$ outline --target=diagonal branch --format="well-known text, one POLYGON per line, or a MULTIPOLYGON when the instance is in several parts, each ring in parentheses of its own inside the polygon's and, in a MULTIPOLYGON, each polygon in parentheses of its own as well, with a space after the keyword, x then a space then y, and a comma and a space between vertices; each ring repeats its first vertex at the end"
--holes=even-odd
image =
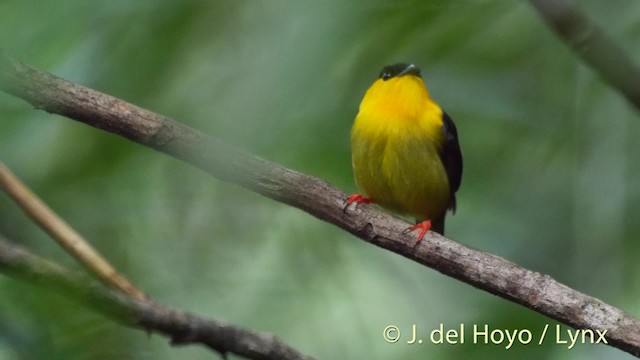
POLYGON ((0 188, 8 194, 23 210, 29 216, 68 252, 107 285, 117 289, 139 300, 144 300, 148 297, 130 282, 126 277, 119 272, 77 232, 54 212, 28 188, 0 161, 0 188))
POLYGON ((71 271, 53 262, 35 255, 15 245, 10 244, 0 234, 0 272, 35 285, 45 287, 80 303, 127 326, 161 334, 170 338, 173 345, 202 344, 222 354, 232 352, 251 359, 262 360, 312 360, 312 358, 301 354, 275 336, 241 328, 235 325, 211 319, 206 319, 145 300, 138 300, 106 288, 87 276, 71 271))
POLYGON ((546 22, 567 45, 574 50, 577 55, 607 82, 622 93, 630 103, 640 110, 640 67, 632 60, 627 52, 614 41, 610 37, 600 26, 595 23, 585 14, 577 8, 571 0, 528 0, 546 22))
POLYGON ((415 239, 401 233, 408 225, 404 222, 370 206, 364 205, 357 210, 342 212, 347 195, 320 179, 309 176, 234 149, 211 137, 177 122, 112 97, 31 68, 4 55, 0 55, 0 89, 23 99, 43 110, 59 114, 121 136, 189 163, 223 180, 238 184, 270 198, 299 208, 318 218, 331 223, 374 245, 387 249, 466 283, 524 306, 572 327, 604 331, 609 344, 640 357, 640 321, 612 306, 574 290, 545 275, 525 269, 500 257, 473 249, 430 232, 418 247, 414 247, 415 239))

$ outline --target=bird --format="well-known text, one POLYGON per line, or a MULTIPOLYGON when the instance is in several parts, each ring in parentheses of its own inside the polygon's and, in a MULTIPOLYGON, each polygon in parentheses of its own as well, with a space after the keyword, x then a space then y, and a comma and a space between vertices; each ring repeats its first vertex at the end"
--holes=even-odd
POLYGON ((416 240, 416 246, 430 229, 444 236, 444 223, 447 210, 456 211, 456 195, 461 183, 463 163, 456 126, 451 118, 432 98, 422 78, 420 69, 415 64, 397 63, 383 67, 378 77, 368 89, 363 98, 351 130, 352 167, 355 181, 360 193, 349 196, 346 200, 345 211, 351 204, 374 203, 394 212, 415 217, 416 224, 406 229, 404 233, 419 230, 416 240))

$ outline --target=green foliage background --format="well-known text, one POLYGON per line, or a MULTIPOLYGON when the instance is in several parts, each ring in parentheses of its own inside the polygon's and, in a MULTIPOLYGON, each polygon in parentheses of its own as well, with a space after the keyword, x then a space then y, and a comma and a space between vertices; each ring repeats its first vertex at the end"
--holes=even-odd
MULTIPOLYGON (((465 168, 457 215, 448 218, 448 236, 473 247, 494 253, 639 316, 640 310, 639 224, 637 217, 640 198, 639 122, 637 112, 587 68, 548 30, 527 2, 501 0, 301 1, 174 1, 164 0, 62 1, 9 0, 0 2, 0 46, 10 55, 42 69, 176 119, 262 157, 320 177, 349 192, 355 192, 350 169, 349 131, 361 97, 383 65, 399 61, 418 63, 432 95, 456 121, 465 158, 465 168)), ((624 359, 630 355, 602 345, 579 345, 570 350, 549 340, 543 345, 517 345, 506 351, 503 345, 425 345, 387 344, 382 337, 383 327, 393 324, 408 332, 413 323, 419 331, 478 324, 507 330, 526 329, 538 336, 549 319, 365 243, 305 213, 220 181, 176 160, 76 122, 35 110, 20 100, 0 92, 0 157, 39 195, 141 287, 159 302, 280 336, 299 350, 320 359, 431 359, 485 358, 624 359)), ((0 281, 0 359, 211 359, 211 353, 202 347, 171 348, 164 338, 119 326, 59 296, 1 276, 0 281)), ((578 4, 610 32, 636 59, 640 59, 640 3, 631 0, 606 2, 591 0, 578 4)), ((74 268, 79 266, 20 212, 7 196, 0 195, 0 231, 19 244, 74 268)))

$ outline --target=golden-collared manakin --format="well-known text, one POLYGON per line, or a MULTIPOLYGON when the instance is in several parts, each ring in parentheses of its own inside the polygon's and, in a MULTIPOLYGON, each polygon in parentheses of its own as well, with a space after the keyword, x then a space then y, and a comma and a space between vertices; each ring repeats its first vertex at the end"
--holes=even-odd
POLYGON ((397 63, 383 68, 378 78, 366 91, 351 131, 352 164, 356 183, 362 193, 349 196, 347 206, 352 203, 372 202, 399 213, 416 217, 416 224, 405 231, 420 230, 416 242, 420 242, 429 229, 443 234, 445 216, 448 209, 455 210, 456 204, 455 194, 461 183, 463 164, 456 128, 453 121, 430 96, 421 76, 420 69, 412 64, 397 63))

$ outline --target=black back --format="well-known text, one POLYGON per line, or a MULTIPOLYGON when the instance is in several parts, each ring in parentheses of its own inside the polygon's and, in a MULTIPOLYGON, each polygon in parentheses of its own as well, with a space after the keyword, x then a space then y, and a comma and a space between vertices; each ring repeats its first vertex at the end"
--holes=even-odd
POLYGON ((446 171, 450 187, 450 200, 449 209, 455 212, 456 206, 456 201, 455 194, 460 187, 463 168, 463 161, 458 139, 457 130, 452 119, 443 110, 443 130, 445 133, 445 141, 440 154, 440 157, 446 171))

